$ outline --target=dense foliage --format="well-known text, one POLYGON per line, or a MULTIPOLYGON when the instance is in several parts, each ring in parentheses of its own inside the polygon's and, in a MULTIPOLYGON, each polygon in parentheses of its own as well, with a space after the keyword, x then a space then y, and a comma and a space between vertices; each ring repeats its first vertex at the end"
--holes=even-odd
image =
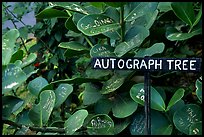
MULTIPOLYGON (((3 108, 2 113, 3 125, 2 134, 13 134, 17 135, 28 134, 46 135, 50 134, 77 135, 112 135, 116 134, 127 135, 143 135, 145 130, 144 107, 144 73, 133 70, 98 70, 92 69, 91 62, 91 57, 142 57, 149 56, 153 57, 190 58, 196 57, 201 59, 202 53, 202 2, 54 2, 44 3, 16 2, 12 11, 7 3, 3 1, 2 8, 2 23, 10 19, 16 28, 12 29, 4 29, 2 35, 2 102, 3 108), (37 23, 32 27, 22 22, 22 16, 34 10, 36 15, 37 23), (16 21, 25 25, 19 28, 15 26, 16 21), (27 37, 29 33, 34 33, 34 38, 27 37)), ((157 135, 178 135, 185 134, 189 135, 202 134, 202 73, 173 72, 151 72, 151 133, 157 135)))

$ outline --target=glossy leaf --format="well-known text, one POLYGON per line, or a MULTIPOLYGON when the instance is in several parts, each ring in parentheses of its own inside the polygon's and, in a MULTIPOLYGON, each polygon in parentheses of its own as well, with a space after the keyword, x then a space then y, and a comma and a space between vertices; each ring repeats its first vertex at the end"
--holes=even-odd
POLYGON ((94 108, 94 112, 97 114, 108 114, 110 112, 113 105, 112 101, 106 98, 101 98, 100 100, 95 103, 94 108))
POLYGON ((113 92, 121 86, 124 82, 125 78, 118 75, 113 75, 111 78, 104 83, 101 91, 99 91, 103 94, 107 94, 113 92))
POLYGON ((58 18, 68 18, 69 16, 67 12, 66 14, 66 12, 61 10, 55 9, 52 7, 48 7, 36 15, 36 18, 41 19, 48 19, 57 17, 58 18))
MULTIPOLYGON (((173 126, 163 114, 157 111, 153 110, 151 112, 151 135, 171 135, 173 128, 173 126)), ((130 126, 130 131, 131 135, 144 135, 146 126, 145 116, 144 111, 139 111, 141 112, 136 113, 134 117, 133 121, 130 126)))
POLYGON ((27 126, 33 126, 34 125, 30 119, 29 118, 28 113, 29 115, 29 110, 23 110, 21 113, 21 115, 18 115, 16 122, 19 124, 21 124, 27 126))
POLYGON ((197 106, 199 105, 192 104, 188 104, 186 105, 180 109, 175 112, 173 117, 173 121, 176 128, 180 131, 186 134, 189 134, 189 130, 192 125, 197 122, 202 121, 202 111, 201 107, 197 106))
MULTIPOLYGON (((144 88, 144 83, 139 83, 134 85, 133 85, 131 89, 130 90, 130 95, 133 100, 138 103, 142 105, 144 105, 144 91, 145 93, 144 88)), ((157 90, 152 87, 151 88, 151 108, 159 111, 164 111, 166 107, 163 99, 159 93, 158 94, 157 90)))
POLYGON ((87 131, 89 135, 113 135, 114 123, 113 121, 108 115, 104 114, 100 114, 93 116, 89 122, 88 123, 87 127, 87 131))
POLYGON ((40 126, 41 127, 45 125, 48 121, 54 107, 55 103, 55 93, 51 90, 44 90, 44 91, 40 93, 40 100, 38 104, 37 105, 35 104, 28 114, 30 119, 36 126, 40 126))
POLYGON ((116 46, 115 51, 114 49, 114 54, 115 52, 116 56, 121 57, 131 50, 135 48, 140 46, 140 45, 144 40, 145 38, 149 36, 149 30, 142 26, 135 26, 128 30, 128 31, 125 36, 125 42, 123 42, 116 46))
POLYGON ((120 133, 128 127, 131 122, 131 120, 129 116, 128 118, 122 119, 118 119, 116 123, 114 123, 114 135, 116 135, 120 133))
POLYGON ((2 116, 4 117, 8 117, 13 113, 19 109, 19 108, 23 106, 24 102, 25 101, 20 98, 14 96, 10 96, 10 95, 8 96, 3 96, 2 99, 2 116))
POLYGON ((172 8, 174 13, 175 13, 176 16, 184 22, 191 26, 192 26, 195 20, 195 16, 193 6, 193 2, 172 2, 171 5, 172 8))
POLYGON ((13 64, 8 64, 5 69, 2 69, 2 94, 6 93, 7 92, 13 90, 11 89, 15 90, 24 82, 27 80, 27 76, 26 75, 22 70, 21 68, 16 66, 13 64))
POLYGON ((56 108, 60 107, 60 106, 67 98, 72 92, 73 90, 73 86, 69 84, 60 84, 54 92, 55 92, 56 99, 55 104, 54 108, 55 107, 56 108))
POLYGON ((20 35, 18 30, 16 29, 12 29, 10 30, 5 34, 2 36, 2 65, 8 65, 12 57, 14 50, 16 40, 19 36, 20 35))
POLYGON ((164 43, 155 43, 155 44, 148 48, 140 48, 138 52, 136 52, 135 57, 140 57, 151 56, 155 54, 162 53, 163 52, 165 47, 164 43))
POLYGON ((80 32, 77 28, 73 21, 73 16, 72 16, 68 18, 65 23, 65 27, 69 30, 71 30, 77 33, 81 33, 80 32))
POLYGON ((182 100, 181 99, 184 95, 185 90, 182 88, 181 88, 177 90, 174 94, 170 100, 166 109, 167 112, 173 105, 175 105, 178 101, 182 100))
POLYGON ((33 95, 38 96, 39 92, 40 94, 41 89, 48 85, 48 83, 46 79, 42 77, 38 77, 34 79, 35 80, 30 81, 28 85, 28 89, 33 95))
POLYGON ((201 6, 199 11, 196 17, 196 19, 192 26, 196 26, 199 22, 201 20, 202 14, 202 4, 201 2, 201 6))
POLYGON ((113 7, 120 7, 124 6, 127 2, 103 2, 106 4, 113 7))
POLYGON ((129 95, 121 95, 119 94, 115 97, 112 108, 113 116, 114 116, 118 118, 123 118, 127 117, 131 115, 137 110, 138 104, 139 103, 137 103, 133 100, 132 99, 129 95))
POLYGON ((23 50, 19 50, 13 54, 11 58, 10 63, 13 63, 18 60, 22 60, 23 58, 23 50))
POLYGON ((110 70, 103 70, 97 69, 87 68, 86 70, 86 74, 88 78, 101 79, 107 76, 112 74, 112 71, 110 70))
POLYGON ((202 135, 202 121, 194 123, 190 126, 189 131, 189 135, 202 135))
POLYGON ((107 32, 116 30, 120 27, 119 23, 117 23, 112 19, 109 17, 105 15, 99 14, 90 14, 92 15, 87 15, 81 18, 77 24, 77 28, 86 35, 88 36, 92 36, 107 32))
POLYGON ((83 45, 77 42, 73 41, 69 42, 62 42, 58 45, 60 46, 58 47, 65 48, 67 49, 64 54, 66 57, 70 57, 77 56, 80 54, 88 53, 89 51, 89 49, 83 45))
POLYGON ((26 59, 22 61, 24 62, 21 64, 21 68, 23 68, 28 65, 29 65, 36 60, 37 56, 35 53, 30 53, 26 59))
POLYGON ((141 2, 133 9, 135 10, 133 10, 125 17, 125 21, 131 21, 137 19, 139 17, 144 15, 148 12, 153 12, 157 9, 158 3, 159 2, 141 2))
POLYGON ((158 6, 158 10, 161 12, 167 12, 171 10, 172 10, 171 5, 172 2, 159 2, 158 6))
POLYGON ((202 83, 201 80, 200 82, 198 78, 196 81, 196 94, 199 100, 202 102, 202 83))
POLYGON ((104 45, 96 44, 90 51, 90 52, 91 57, 115 57, 114 52, 113 53, 114 49, 114 48, 109 45, 104 45))
POLYGON ((82 127, 83 124, 85 119, 88 115, 88 111, 84 109, 82 109, 77 111, 72 115, 65 121, 64 126, 66 134, 66 135, 70 135, 74 134, 74 132, 78 130, 78 129, 82 127))

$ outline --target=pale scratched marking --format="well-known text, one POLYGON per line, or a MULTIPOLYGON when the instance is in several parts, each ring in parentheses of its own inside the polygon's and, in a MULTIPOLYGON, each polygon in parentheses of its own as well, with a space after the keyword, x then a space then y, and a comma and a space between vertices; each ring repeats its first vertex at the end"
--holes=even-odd
POLYGON ((195 128, 193 131, 194 134, 198 134, 199 133, 199 129, 195 128))
POLYGON ((180 37, 181 35, 182 34, 177 34, 176 37, 180 37))
POLYGON ((12 88, 18 84, 19 83, 16 82, 12 83, 6 86, 5 89, 7 89, 10 88, 8 89, 12 88))

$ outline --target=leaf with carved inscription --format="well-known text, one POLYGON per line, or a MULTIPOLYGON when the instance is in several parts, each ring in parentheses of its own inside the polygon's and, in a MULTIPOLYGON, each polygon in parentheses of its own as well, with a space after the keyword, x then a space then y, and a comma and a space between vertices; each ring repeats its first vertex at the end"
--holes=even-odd
POLYGON ((75 131, 76 131, 80 128, 81 128, 83 124, 85 119, 88 115, 88 111, 84 109, 82 109, 77 111, 72 115, 65 121, 64 126, 66 134, 67 135, 71 135, 75 133, 75 131))
POLYGON ((98 115, 94 115, 90 120, 88 123, 87 127, 87 131, 89 135, 113 135, 114 133, 114 123, 113 121, 108 115, 104 114, 96 114, 98 115))
POLYGON ((34 124, 34 125, 42 127, 43 126, 47 123, 54 107, 55 103, 55 93, 51 90, 45 90, 40 93, 40 99, 38 105, 34 104, 32 109, 30 110, 29 115, 28 113, 30 119, 34 124))
POLYGON ((202 111, 201 107, 195 104, 188 104, 186 105, 180 109, 175 112, 173 118, 173 122, 176 128, 180 131, 188 135, 189 134, 189 130, 192 125, 197 122, 202 121, 202 111))
POLYGON ((115 57, 115 55, 113 51, 114 51, 114 48, 109 45, 105 45, 97 44, 90 50, 90 53, 91 57, 115 57))
POLYGON ((99 14, 90 14, 92 15, 87 15, 83 17, 79 20, 77 24, 77 28, 86 35, 88 36, 92 36, 100 34, 111 31, 114 31, 120 28, 120 24, 115 22, 113 19, 105 15, 99 14))
POLYGON ((73 86, 69 84, 60 84, 56 90, 54 91, 55 93, 56 99, 55 104, 55 108, 58 108, 67 98, 72 92, 73 90, 73 86))
MULTIPOLYGON (((144 83, 141 83, 133 85, 131 89, 130 90, 130 95, 133 100, 141 105, 144 105, 144 98, 145 100, 144 91, 145 93, 144 88, 144 83)), ((165 111, 166 106, 165 105, 163 98, 161 96, 155 88, 151 87, 151 108, 159 111, 165 111)))
POLYGON ((203 131, 202 126, 202 121, 194 123, 190 126, 189 130, 189 134, 192 135, 202 135, 202 129, 203 131))

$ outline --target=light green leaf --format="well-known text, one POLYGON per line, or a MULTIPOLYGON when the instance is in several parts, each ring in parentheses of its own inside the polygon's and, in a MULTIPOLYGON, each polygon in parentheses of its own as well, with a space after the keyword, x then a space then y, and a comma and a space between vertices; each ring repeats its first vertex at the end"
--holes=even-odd
POLYGON ((172 2, 159 2, 158 6, 158 10, 161 12, 167 12, 171 10, 172 10, 171 5, 172 2))
MULTIPOLYGON (((151 108, 159 111, 165 111, 166 106, 165 105, 163 98, 161 96, 157 91, 157 90, 152 87, 151 88, 151 108)), ((144 88, 144 83, 141 83, 133 85, 131 89, 130 90, 130 95, 133 100, 138 103, 142 105, 144 105, 144 91, 145 93, 144 88)))
POLYGON ((87 15, 83 17, 79 20, 77 24, 77 28, 86 35, 88 36, 92 36, 107 32, 116 30, 121 27, 120 26, 119 23, 117 23, 112 19, 109 17, 105 15, 99 14, 90 14, 92 15, 87 15))
POLYGON ((56 108, 60 107, 60 106, 67 98, 72 92, 73 90, 73 86, 69 84, 60 84, 56 90, 54 91, 55 93, 56 99, 54 108, 55 107, 56 108))
POLYGON ((14 52, 14 49, 16 40, 19 36, 20 35, 18 30, 16 29, 12 29, 10 30, 5 34, 2 36, 2 65, 8 65, 11 59, 14 52))
POLYGON ((36 60, 37 56, 35 53, 30 53, 26 59, 22 61, 24 62, 21 64, 21 68, 25 68, 23 67, 27 66, 36 60))
POLYGON ((164 43, 156 43, 150 47, 145 49, 146 48, 143 48, 139 49, 139 51, 135 53, 135 57, 140 57, 151 56, 155 54, 162 53, 163 52, 165 47, 164 43))
POLYGON ((176 128, 180 131, 188 135, 189 134, 189 130, 192 125, 197 122, 202 121, 202 111, 201 107, 197 106, 199 105, 193 104, 188 104, 186 105, 180 109, 175 112, 173 118, 173 122, 176 128))
POLYGON ((55 93, 51 90, 45 90, 40 93, 40 100, 38 104, 33 106, 33 107, 30 111, 28 115, 29 115, 30 120, 37 126, 41 126, 39 127, 45 126, 48 121, 54 107, 55 103, 55 93))
POLYGON ((172 1, 171 6, 173 10, 173 11, 177 17, 187 24, 191 26, 192 26, 195 21, 195 16, 193 6, 193 2, 173 2, 172 1))
POLYGON ((85 119, 88 115, 88 111, 84 109, 82 109, 77 111, 67 119, 64 124, 66 135, 71 135, 75 133, 75 131, 76 131, 80 128, 81 128, 83 124, 85 119))
POLYGON ((199 100, 202 102, 202 83, 201 80, 200 82, 198 78, 196 81, 196 94, 199 100))
POLYGON ((181 88, 177 90, 172 97, 169 102, 167 107, 165 111, 167 111, 174 105, 179 101, 181 100, 181 99, 184 95, 185 90, 182 88, 181 88))
POLYGON ((7 92, 13 90, 11 89, 15 90, 24 82, 27 80, 27 76, 26 75, 22 70, 20 67, 16 66, 13 64, 8 64, 5 69, 2 69, 2 94, 6 93, 7 92))

